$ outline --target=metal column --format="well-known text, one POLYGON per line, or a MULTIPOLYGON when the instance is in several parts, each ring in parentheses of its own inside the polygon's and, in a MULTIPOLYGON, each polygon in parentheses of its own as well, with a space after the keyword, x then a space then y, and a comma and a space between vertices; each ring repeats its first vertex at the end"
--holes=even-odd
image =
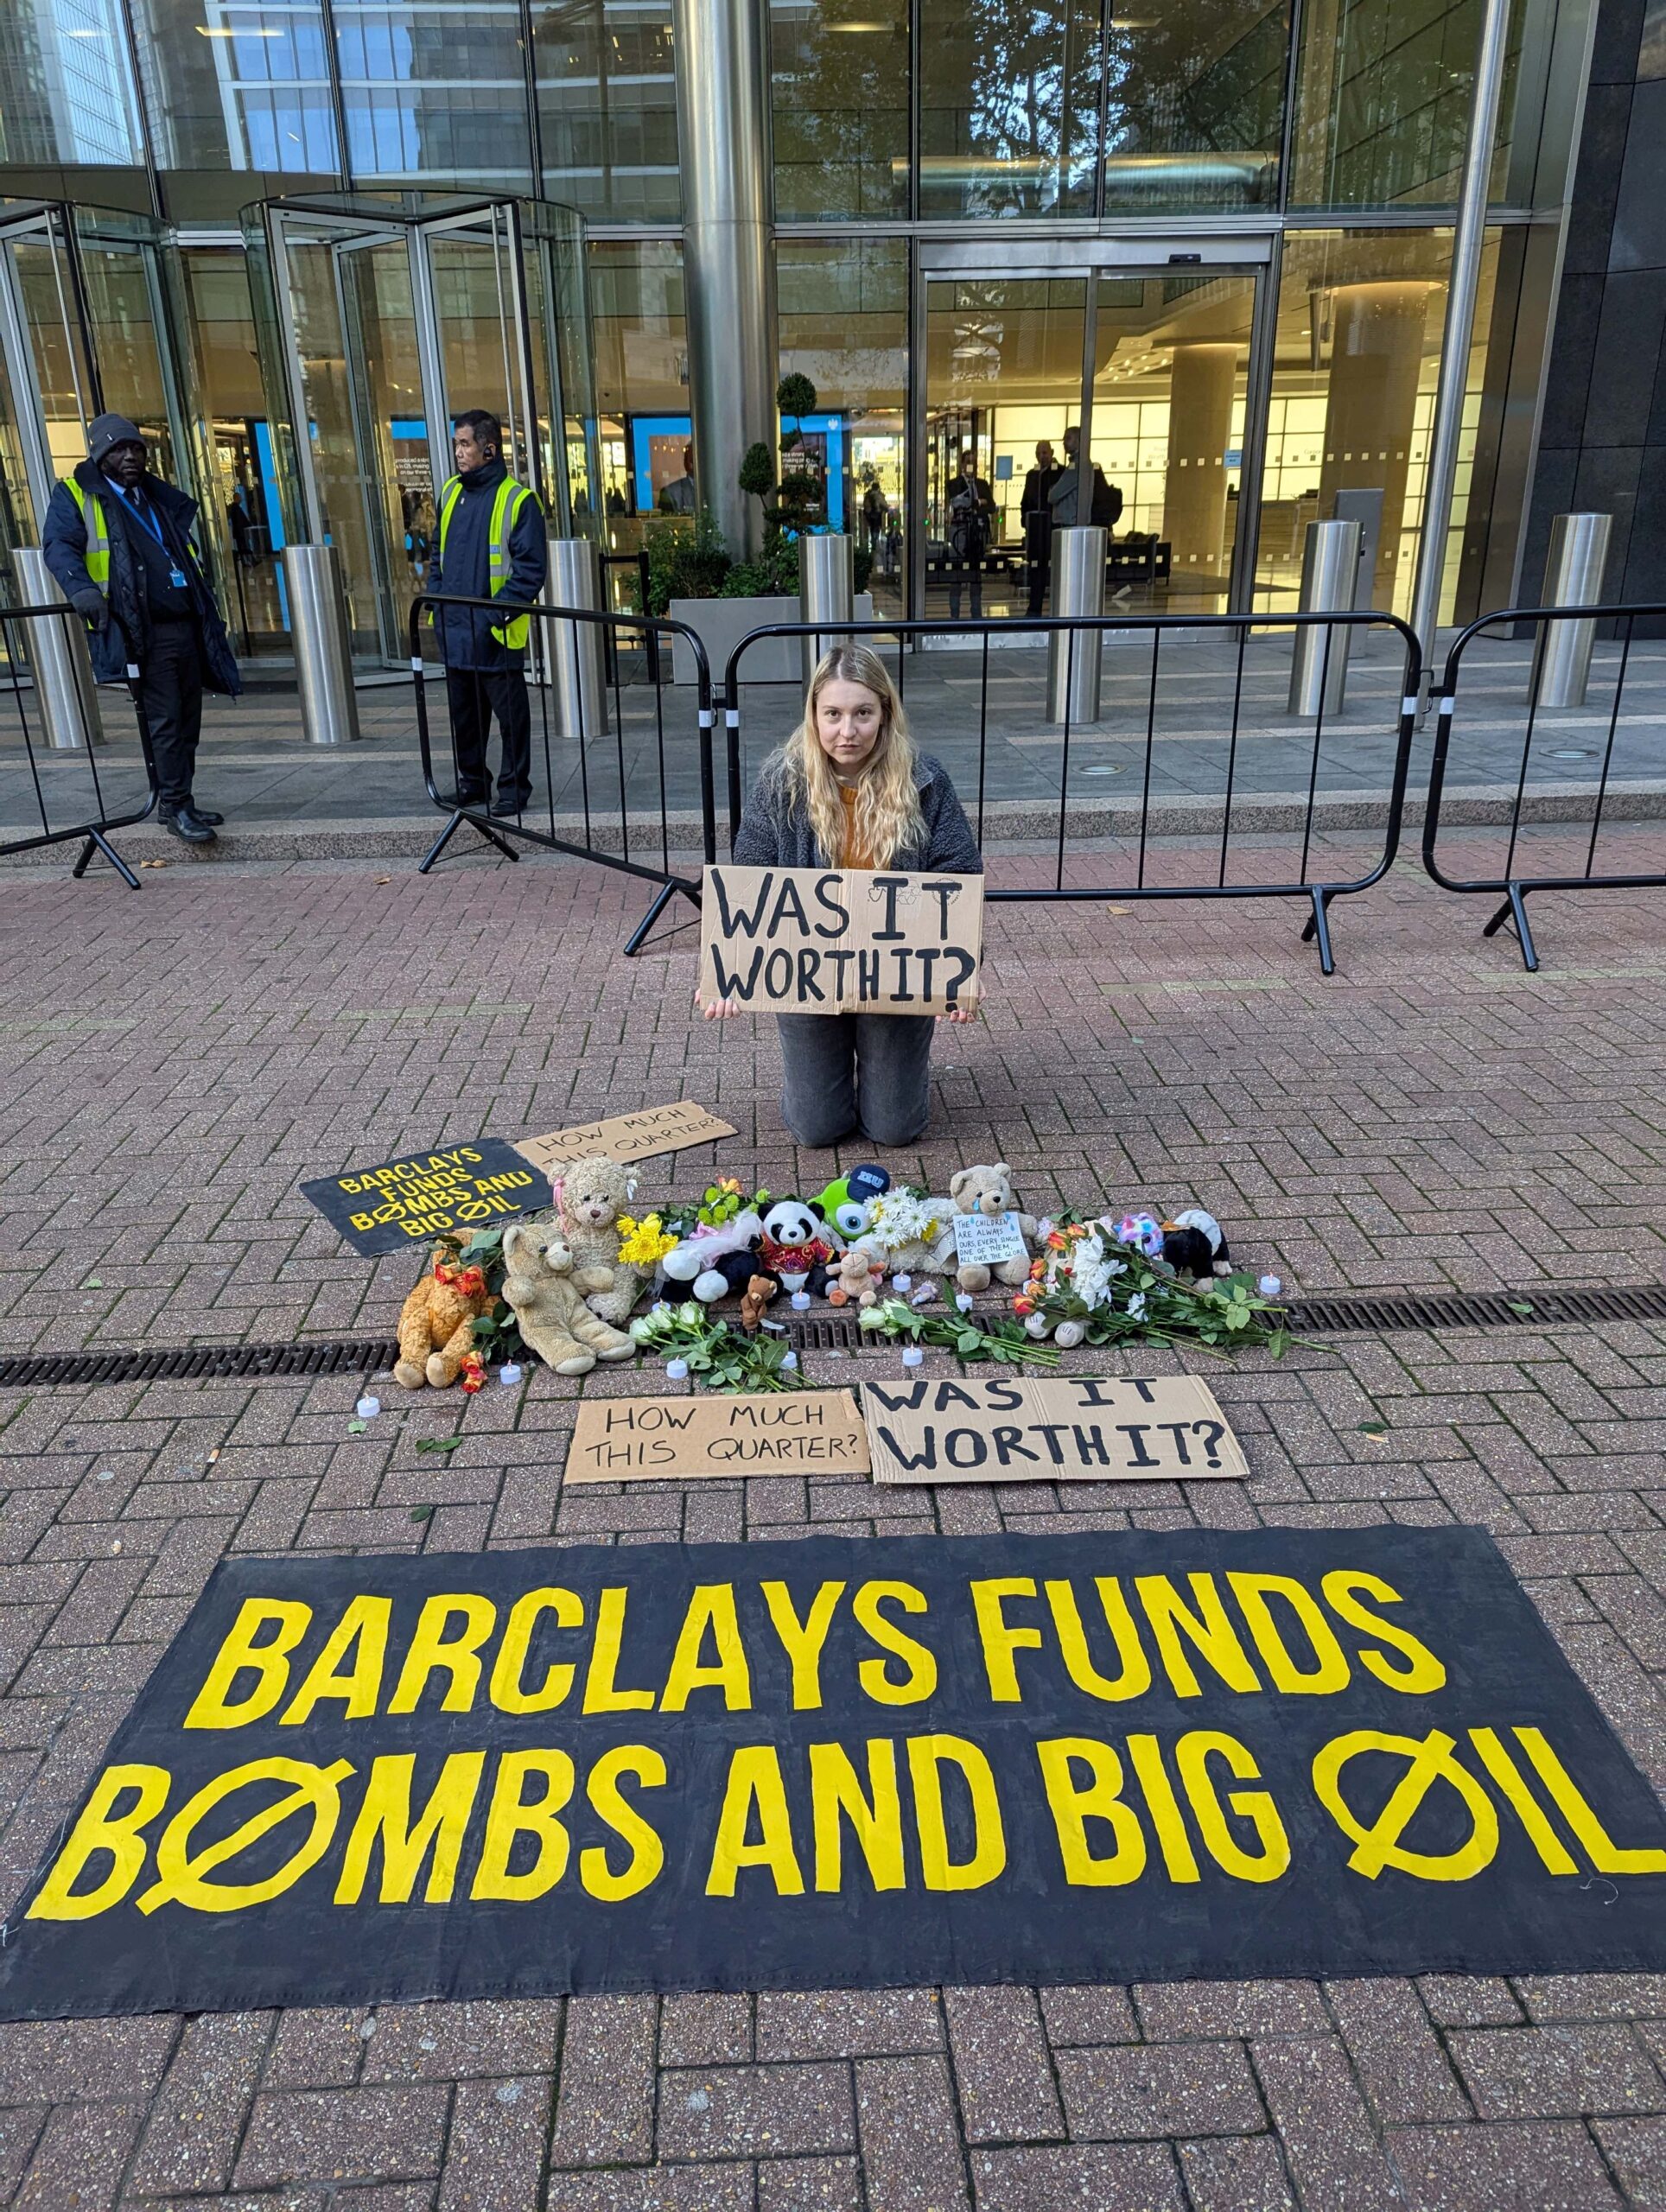
MULTIPOLYGON (((1047 719, 1053 723, 1080 723, 1097 720, 1100 712, 1102 633, 1097 630, 1060 631, 1048 632, 1047 719)), ((1052 611, 1056 617, 1103 617, 1109 532, 1102 525, 1079 525, 1054 531, 1052 539, 1052 611)))
MULTIPOLYGON (((1612 518, 1604 512, 1575 512, 1556 515, 1552 520, 1542 604, 1548 607, 1600 604, 1612 518)), ((1578 708, 1585 704, 1596 626, 1594 620, 1567 620, 1544 623, 1533 700, 1537 708, 1578 708)))
MULTIPOLYGON (((554 691, 554 730, 558 736, 577 740, 607 734, 609 727, 607 691, 603 652, 606 632, 602 625, 546 619, 541 624, 544 634, 546 664, 554 691)), ((550 607, 601 612, 604 607, 599 549, 590 540, 552 537, 548 540, 548 569, 544 598, 550 607)))
MULTIPOLYGON (((79 615, 71 620, 44 619, 15 626, 10 634, 25 638, 46 743, 54 751, 84 750, 103 735, 85 626, 79 615)), ((11 554, 21 601, 24 607, 68 604, 38 549, 19 547, 11 554)))
POLYGON ((735 481, 744 454, 755 442, 778 451, 775 286, 771 232, 773 162, 766 0, 673 0, 676 84, 684 202, 684 264, 696 480, 699 495, 737 557, 755 555, 762 544, 760 506, 735 481))
POLYGON ((830 626, 803 639, 804 684, 807 690, 821 655, 841 639, 831 626, 849 623, 854 617, 854 541, 847 533, 804 534, 799 540, 801 584, 801 616, 804 620, 830 626))
POLYGON ((314 745, 334 747, 357 741, 360 735, 353 675, 352 654, 339 556, 334 545, 293 543, 283 549, 283 566, 289 596, 292 639, 304 735, 314 745))
POLYGON ((1411 621, 1422 649, 1425 693, 1430 679, 1452 505, 1486 217, 1489 180, 1500 105, 1510 14, 1510 0, 1486 0, 1471 98, 1472 118, 1453 242, 1453 256, 1428 469, 1411 621))
MULTIPOLYGON (((1363 537, 1360 520, 1352 518, 1308 524, 1306 532, 1299 607, 1302 613, 1352 610, 1358 595, 1363 537)), ((1311 717, 1340 712, 1344 702, 1351 636, 1349 625, 1317 625, 1294 631, 1288 711, 1293 715, 1311 717)))

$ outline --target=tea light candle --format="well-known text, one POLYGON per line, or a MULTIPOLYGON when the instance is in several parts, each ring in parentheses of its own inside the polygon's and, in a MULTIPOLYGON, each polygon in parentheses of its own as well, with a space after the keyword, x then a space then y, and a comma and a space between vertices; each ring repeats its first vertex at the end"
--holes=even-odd
POLYGON ((957 1294, 955 1302, 959 1311, 963 1313, 971 1313, 975 1303, 973 1298, 969 1293, 960 1292, 957 1294))
POLYGON ((357 1417, 367 1421, 377 1416, 381 1410, 379 1399, 372 1395, 366 1395, 360 1397, 356 1405, 355 1411, 357 1417))
POLYGON ((912 1287, 912 1279, 909 1273, 902 1272, 895 1274, 893 1279, 893 1287, 900 1292, 906 1293, 912 1287))
POLYGON ((1282 1287, 1281 1279, 1277 1274, 1269 1274, 1262 1275, 1258 1283, 1258 1293, 1264 1297, 1275 1298, 1281 1294, 1282 1287))
POLYGON ((680 1381, 687 1378, 689 1372, 688 1362, 681 1357, 675 1357, 666 1363, 665 1372, 668 1380, 680 1381))
POLYGON ((501 1384, 507 1387, 518 1386, 523 1379, 523 1370, 518 1363, 506 1363, 499 1370, 499 1380, 501 1384))
POLYGON ((797 1370, 799 1364, 798 1357, 795 1351, 789 1351, 785 1353, 781 1363, 784 1370, 797 1370))
POLYGON ((923 1363, 924 1351, 919 1346, 911 1345, 903 1349, 901 1355, 901 1363, 905 1370, 918 1368, 923 1363))
POLYGON ((803 1312, 808 1310, 811 1303, 811 1296, 807 1291, 803 1289, 797 1289, 792 1292, 790 1302, 793 1311, 803 1312))

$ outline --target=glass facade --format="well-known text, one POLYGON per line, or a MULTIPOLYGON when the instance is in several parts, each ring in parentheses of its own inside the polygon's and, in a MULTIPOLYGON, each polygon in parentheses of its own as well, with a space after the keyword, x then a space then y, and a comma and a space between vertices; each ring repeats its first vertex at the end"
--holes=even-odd
MULTIPOLYGON (((1293 604, 1306 524, 1343 504, 1367 518, 1374 603, 1405 613, 1415 570, 1482 0, 767 0, 779 362, 817 387, 804 442, 827 479, 829 511, 859 538, 882 607, 946 612, 955 593, 952 504, 968 468, 989 486, 989 606, 1020 613, 1037 595, 1033 472, 1085 432, 1129 601, 1174 608, 1293 604)), ((282 635, 270 561, 283 542, 285 458, 271 387, 253 365, 268 283, 282 278, 313 423, 307 446, 351 570, 360 639, 387 631, 384 600, 421 553, 435 462, 434 387, 511 410, 576 524, 628 556, 688 502, 690 434, 673 0, 10 0, 0 8, 0 196, 144 212, 162 225, 176 275, 82 227, 78 297, 64 308, 62 257, 22 234, 4 250, 33 353, 0 398, 10 543, 30 531, 29 423, 54 461, 74 444, 92 383, 148 421, 241 549, 247 636, 282 635), (347 193, 410 210, 441 193, 522 209, 519 289, 476 237, 432 238, 416 292, 403 232, 347 252, 323 233, 282 273, 245 264, 238 226, 256 203, 347 193), (576 260, 537 228, 559 207, 601 232, 576 260), (511 360, 521 324, 541 383, 511 360)), ((1516 0, 1446 575, 1447 611, 1472 611, 1485 577, 1507 572, 1542 346, 1569 149, 1552 127, 1559 57, 1580 53, 1589 0, 1516 0)))

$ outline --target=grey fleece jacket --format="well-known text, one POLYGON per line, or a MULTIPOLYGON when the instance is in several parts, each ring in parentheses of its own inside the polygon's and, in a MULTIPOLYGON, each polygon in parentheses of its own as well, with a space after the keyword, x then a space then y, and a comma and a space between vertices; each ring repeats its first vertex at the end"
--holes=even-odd
MULTIPOLYGON (((733 861, 743 867, 836 868, 839 860, 822 854, 805 812, 794 804, 780 754, 766 763, 746 804, 734 846, 733 861)), ((944 766, 932 755, 919 754, 914 775, 925 826, 924 842, 902 848, 887 865, 906 872, 982 874, 984 862, 962 806, 944 766)))

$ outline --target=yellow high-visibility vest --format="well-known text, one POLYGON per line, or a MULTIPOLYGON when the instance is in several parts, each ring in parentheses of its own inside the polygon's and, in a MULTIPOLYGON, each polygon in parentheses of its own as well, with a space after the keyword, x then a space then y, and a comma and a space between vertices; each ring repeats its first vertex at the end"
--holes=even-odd
MULTIPOLYGON (((75 476, 61 480, 81 512, 86 533, 86 565, 92 582, 101 588, 107 587, 111 563, 109 528, 101 495, 95 491, 89 495, 75 476)), ((200 569, 201 556, 194 537, 188 533, 186 543, 192 558, 200 569)))
MULTIPOLYGON (((512 569, 512 533, 522 504, 533 496, 528 488, 506 475, 495 495, 489 531, 489 594, 495 598, 507 587, 512 569)), ((441 562, 443 568, 449 524, 462 488, 460 477, 453 476, 442 487, 439 531, 441 562)), ((530 616, 523 613, 492 628, 492 636, 511 651, 525 649, 530 632, 530 616)))

